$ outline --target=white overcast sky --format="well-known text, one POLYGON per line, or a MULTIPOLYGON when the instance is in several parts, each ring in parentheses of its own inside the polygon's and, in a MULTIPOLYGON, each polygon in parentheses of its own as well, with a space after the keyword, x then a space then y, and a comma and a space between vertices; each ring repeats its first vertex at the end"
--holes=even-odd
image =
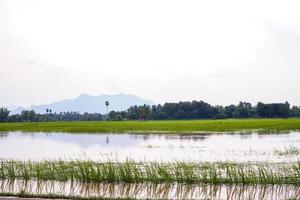
POLYGON ((0 105, 19 105, 24 106, 47 103, 67 98, 75 97, 82 93, 88 93, 92 95, 124 93, 134 94, 141 97, 151 99, 158 103, 171 102, 183 100, 203 100, 213 104, 222 105, 244 101, 282 102, 286 100, 293 104, 300 105, 300 1, 240 1, 215 1, 139 0, 133 1, 122 0, 96 1, 84 0, 80 1, 72 0, 0 0, 0 105))

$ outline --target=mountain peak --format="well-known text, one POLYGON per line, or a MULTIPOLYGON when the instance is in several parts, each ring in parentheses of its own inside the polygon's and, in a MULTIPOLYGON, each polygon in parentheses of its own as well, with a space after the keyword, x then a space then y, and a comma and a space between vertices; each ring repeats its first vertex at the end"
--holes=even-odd
POLYGON ((58 101, 50 104, 38 105, 34 105, 28 108, 22 108, 12 110, 11 114, 15 114, 19 113, 23 110, 33 110, 38 113, 45 113, 46 109, 50 109, 54 112, 58 113, 61 112, 76 111, 80 113, 88 112, 89 113, 100 113, 104 114, 106 111, 105 101, 110 101, 109 110, 120 111, 127 110, 130 106, 147 104, 148 105, 154 105, 155 103, 150 100, 144 99, 134 95, 121 93, 113 95, 106 95, 108 94, 97 96, 93 96, 86 93, 83 93, 76 98, 72 99, 58 101))
POLYGON ((84 93, 80 94, 77 98, 86 98, 93 97, 93 96, 86 93, 84 93))

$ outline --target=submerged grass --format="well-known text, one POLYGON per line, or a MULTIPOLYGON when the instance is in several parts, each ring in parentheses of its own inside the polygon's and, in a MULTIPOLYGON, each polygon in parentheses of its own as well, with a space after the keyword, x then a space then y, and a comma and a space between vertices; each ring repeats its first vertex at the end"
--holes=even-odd
POLYGON ((155 133, 188 133, 211 132, 223 132, 246 131, 256 130, 267 132, 276 132, 283 131, 300 130, 300 118, 291 118, 289 119, 237 119, 215 120, 175 120, 163 121, 165 120, 157 121, 123 121, 119 122, 113 121, 87 122, 52 122, 30 123, 0 123, 0 131, 20 131, 43 132, 53 132, 90 133, 113 132, 122 133, 126 132, 155 133))
POLYGON ((18 179, 28 180, 32 179, 37 180, 76 181, 91 182, 121 182, 136 183, 140 182, 163 183, 171 183, 175 182, 189 184, 199 183, 220 184, 287 184, 300 185, 300 162, 290 163, 236 163, 232 162, 200 163, 180 162, 172 163, 159 163, 155 162, 149 163, 141 163, 129 161, 122 163, 107 162, 105 163, 97 163, 90 161, 55 161, 32 162, 8 161, 2 161, 0 164, 0 178, 13 180, 18 179))
POLYGON ((285 147, 283 150, 277 149, 274 150, 275 153, 281 156, 295 155, 299 155, 300 153, 300 148, 299 148, 295 146, 288 146, 290 147, 285 147))

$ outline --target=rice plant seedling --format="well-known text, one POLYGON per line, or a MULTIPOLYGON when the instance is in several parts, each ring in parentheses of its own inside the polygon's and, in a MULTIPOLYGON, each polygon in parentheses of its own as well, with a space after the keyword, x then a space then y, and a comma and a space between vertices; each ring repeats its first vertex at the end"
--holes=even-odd
POLYGON ((290 147, 285 147, 283 150, 277 149, 274 150, 275 153, 281 156, 290 155, 300 155, 300 148, 293 146, 288 146, 290 147))
POLYGON ((117 182, 137 183, 141 182, 162 183, 183 183, 190 184, 199 183, 222 184, 287 184, 300 185, 300 162, 290 163, 243 163, 227 162, 205 163, 180 162, 168 163, 150 162, 142 163, 130 161, 122 162, 112 162, 98 163, 90 161, 81 161, 52 161, 34 162, 4 161, 0 162, 0 174, 2 179, 23 179, 67 181, 100 182, 108 182, 112 183, 117 182))

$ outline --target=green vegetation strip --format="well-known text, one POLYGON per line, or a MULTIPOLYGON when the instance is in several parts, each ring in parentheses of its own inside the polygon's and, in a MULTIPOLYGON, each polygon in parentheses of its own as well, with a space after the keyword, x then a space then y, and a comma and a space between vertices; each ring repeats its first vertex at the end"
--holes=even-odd
POLYGON ((224 184, 287 184, 300 185, 300 161, 295 163, 240 163, 228 162, 206 163, 191 163, 187 162, 165 163, 140 163, 128 161, 123 163, 105 162, 107 163, 96 163, 89 161, 56 161, 30 162, 8 161, 2 161, 0 165, 0 178, 13 180, 16 179, 28 180, 32 179, 37 180, 76 181, 93 182, 99 182, 104 181, 113 183, 118 182, 138 183, 139 182, 164 183, 170 183, 174 182, 190 184, 197 183, 224 184))
POLYGON ((40 132, 59 132, 82 133, 107 133, 105 132, 118 133, 134 132, 141 133, 188 133, 211 132, 223 132, 246 131, 253 131, 251 130, 259 131, 274 132, 285 131, 300 130, 300 118, 292 118, 290 119, 239 119, 217 120, 193 120, 147 121, 110 121, 88 122, 53 122, 31 123, 0 123, 0 131, 17 131, 40 132))

